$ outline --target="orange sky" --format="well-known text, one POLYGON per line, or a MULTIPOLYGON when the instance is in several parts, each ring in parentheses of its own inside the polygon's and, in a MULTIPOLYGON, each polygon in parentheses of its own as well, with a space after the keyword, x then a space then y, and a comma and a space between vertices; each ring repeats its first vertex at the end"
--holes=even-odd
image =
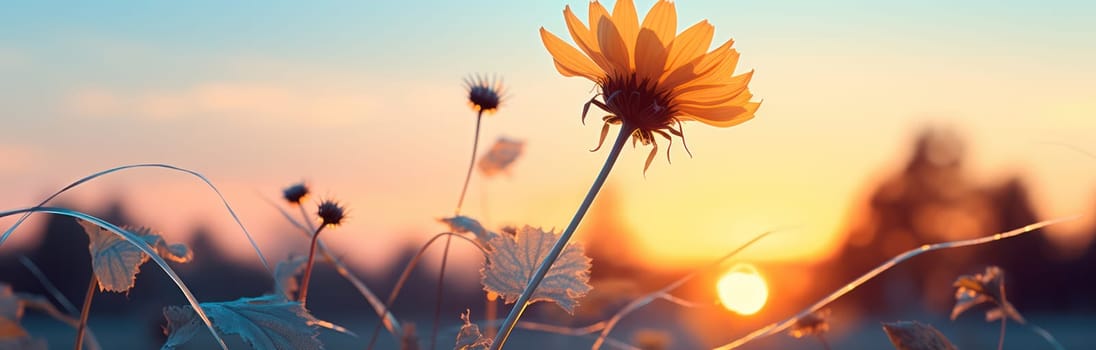
MULTIPOLYGON (((282 255, 288 245, 303 250, 303 239, 285 239, 288 230, 261 196, 276 198, 282 186, 307 179, 318 193, 347 202, 353 216, 345 226, 324 234, 365 270, 382 270, 395 245, 445 229, 433 220, 452 213, 468 157, 474 114, 466 108, 460 79, 468 73, 487 72, 502 74, 510 94, 500 113, 484 120, 483 146, 502 134, 525 140, 525 153, 508 176, 488 181, 474 176, 466 213, 490 218, 489 225, 522 224, 563 228, 606 155, 586 151, 595 144, 600 124, 579 124, 580 107, 591 95, 591 83, 557 75, 536 34, 539 26, 563 34, 562 4, 484 4, 454 10, 443 5, 416 9, 416 27, 399 32, 390 29, 413 16, 395 4, 388 18, 323 17, 315 14, 355 11, 320 8, 299 12, 278 8, 227 8, 206 19, 201 11, 179 14, 181 21, 154 21, 151 15, 178 11, 162 4, 125 18, 69 20, 74 14, 29 8, 8 12, 29 19, 9 22, 23 37, 0 33, 0 75, 0 107, 8 137, 0 141, 0 204, 7 209, 28 205, 71 180, 97 170, 135 162, 164 162, 201 171, 218 184, 270 255, 282 255), (453 11, 493 13, 475 20, 439 21, 453 11), (208 21, 202 29, 188 25, 186 18, 208 21)), ((757 70, 750 88, 764 103, 755 120, 725 130, 687 123, 691 159, 675 145, 672 166, 659 157, 644 177, 642 166, 647 150, 627 148, 609 180, 622 202, 622 217, 636 231, 653 260, 684 264, 713 258, 762 231, 789 227, 747 252, 749 259, 781 261, 822 258, 836 243, 852 208, 871 184, 903 162, 915 131, 929 123, 950 125, 967 137, 970 177, 990 181, 1017 173, 1029 180, 1040 213, 1048 218, 1094 212, 1096 160, 1057 143, 1096 152, 1091 130, 1096 130, 1096 45, 1092 23, 1076 15, 1071 2, 1049 2, 1036 9, 938 3, 862 6, 850 1, 823 10, 807 2, 799 6, 682 1, 678 6, 681 27, 706 18, 716 26, 716 41, 733 36, 742 55, 738 71, 757 70), (1018 27, 1017 18, 1026 18, 1031 27, 1018 27)), ((197 226, 210 225, 242 260, 255 261, 215 197, 195 180, 157 170, 139 170, 86 186, 67 199, 88 210, 112 196, 127 199, 136 217, 178 239, 197 226)), ((1066 237, 1092 221, 1087 218, 1055 232, 1066 237)), ((13 242, 26 244, 25 231, 13 242)), ((642 13, 651 2, 638 2, 642 13)))

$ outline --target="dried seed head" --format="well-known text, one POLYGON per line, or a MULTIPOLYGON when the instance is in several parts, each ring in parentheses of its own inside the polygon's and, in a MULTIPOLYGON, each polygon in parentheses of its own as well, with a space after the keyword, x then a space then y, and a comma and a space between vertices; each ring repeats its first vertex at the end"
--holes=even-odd
POLYGON ((474 111, 482 113, 494 113, 498 108, 503 98, 502 93, 503 87, 500 80, 496 78, 490 78, 477 75, 477 76, 465 78, 464 82, 468 93, 469 105, 474 111))
POLYGON ((324 200, 319 204, 317 214, 321 218, 323 226, 332 225, 332 226, 339 225, 344 218, 345 212, 343 207, 333 200, 324 200))
POLYGON ((283 189, 283 198, 290 203, 295 205, 299 205, 304 198, 309 194, 309 190, 307 186, 303 182, 295 184, 283 189))

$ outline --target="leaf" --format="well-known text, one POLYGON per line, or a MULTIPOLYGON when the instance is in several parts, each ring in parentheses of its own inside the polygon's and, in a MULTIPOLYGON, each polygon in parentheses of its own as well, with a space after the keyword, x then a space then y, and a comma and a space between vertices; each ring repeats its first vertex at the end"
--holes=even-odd
POLYGON ((440 222, 447 224, 452 232, 457 233, 466 233, 470 232, 474 234, 478 242, 487 248, 491 239, 498 236, 498 234, 487 230, 476 220, 470 217, 461 215, 457 215, 457 216, 439 219, 440 222))
POLYGON ((467 310, 460 316, 464 323, 457 336, 456 343, 454 350, 488 350, 492 344, 492 339, 483 336, 480 331, 478 326, 470 322, 470 310, 467 310))
MULTIPOLYGON (((134 286, 140 265, 150 258, 136 246, 109 231, 89 222, 77 219, 78 223, 83 227, 85 232, 89 237, 89 249, 92 260, 93 269, 101 291, 126 292, 134 286)), ((158 235, 154 234, 148 228, 125 228, 146 242, 157 254, 166 259, 177 262, 188 262, 193 257, 185 245, 179 244, 169 245, 158 235)))
POLYGON ((812 313, 811 313, 804 317, 797 319, 788 334, 797 339, 809 336, 822 335, 829 331, 829 325, 828 320, 831 313, 830 309, 823 309, 812 313))
MULTIPOLYGON (((234 301, 222 302, 200 303, 217 329, 222 333, 239 335, 251 348, 265 350, 324 349, 317 337, 317 329, 313 324, 315 318, 298 302, 286 300, 277 295, 265 295, 257 298, 242 298, 234 301)), ((204 327, 191 306, 172 306, 164 308, 164 315, 168 322, 164 332, 169 336, 161 350, 171 350, 187 342, 204 327)))
POLYGON ((1007 299, 1005 293, 1005 282, 1003 270, 996 266, 988 266, 984 273, 960 276, 953 285, 957 288, 955 296, 956 302, 950 317, 953 321, 961 314, 977 305, 988 303, 994 306, 986 312, 985 317, 987 321, 992 322, 1007 317, 1012 319, 1021 324, 1026 322, 1020 314, 1007 299))
POLYGON ((303 272, 307 260, 307 256, 298 256, 296 257, 291 257, 277 264, 274 271, 275 293, 280 293, 287 299, 294 299, 293 295, 298 291, 299 287, 297 276, 303 272))
POLYGON ((915 321, 900 321, 892 323, 884 323, 883 328, 891 342, 897 350, 956 350, 955 346, 945 337, 940 332, 930 325, 926 325, 915 321))
MULTIPOLYGON (((526 225, 516 232, 516 236, 502 235, 497 236, 488 241, 491 248, 485 266, 481 271, 484 290, 501 295, 508 304, 517 300, 539 265, 548 254, 551 248, 559 238, 559 235, 526 225)), ((570 243, 563 250, 559 257, 548 271, 541 283, 529 299, 529 303, 540 301, 552 301, 571 314, 579 299, 592 289, 588 283, 591 264, 581 245, 576 243, 570 243)))
POLYGON ((523 141, 511 139, 506 137, 500 137, 496 141, 485 155, 481 157, 478 164, 481 171, 484 175, 490 177, 500 173, 505 173, 515 160, 521 155, 524 145, 523 141))

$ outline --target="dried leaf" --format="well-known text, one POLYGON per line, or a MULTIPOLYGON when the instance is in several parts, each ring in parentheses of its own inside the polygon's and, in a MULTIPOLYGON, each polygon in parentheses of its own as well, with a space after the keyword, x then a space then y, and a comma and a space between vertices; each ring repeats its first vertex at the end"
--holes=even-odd
POLYGON ((439 219, 440 222, 447 224, 452 232, 457 233, 473 233, 480 244, 486 247, 488 246, 491 239, 498 236, 498 234, 487 230, 476 220, 470 217, 461 215, 457 215, 457 216, 439 219))
POLYGON ((798 319, 789 331, 789 335, 795 338, 802 338, 808 336, 822 335, 829 331, 829 326, 828 319, 831 313, 830 309, 823 309, 798 319))
MULTIPOLYGON (((265 295, 257 298, 242 298, 235 301, 200 303, 220 333, 239 335, 251 348, 265 350, 324 349, 317 337, 317 329, 314 325, 315 319, 300 303, 286 300, 277 295, 265 295)), ((190 306, 173 306, 164 308, 164 315, 168 322, 164 332, 169 336, 161 349, 166 350, 174 349, 186 343, 204 327, 197 315, 190 306)))
POLYGON ((940 332, 930 325, 926 325, 915 321, 900 321, 892 323, 884 323, 883 328, 891 342, 897 350, 956 350, 955 346, 945 337, 940 332))
POLYGON ((492 344, 492 339, 483 336, 480 331, 478 326, 470 322, 470 310, 466 310, 460 316, 464 323, 461 328, 457 336, 454 350, 488 350, 492 344))
MULTIPOLYGON (((125 292, 133 287, 141 265, 150 258, 136 246, 111 232, 92 223, 77 219, 78 223, 82 226, 89 237, 89 249, 91 256, 94 273, 99 282, 99 287, 102 291, 125 292)), ((166 259, 178 262, 188 262, 192 257, 191 253, 184 244, 169 245, 158 235, 154 234, 148 228, 125 228, 148 243, 157 254, 166 259)))
MULTIPOLYGON (((517 300, 539 265, 548 254, 551 248, 559 238, 559 235, 526 225, 518 231, 515 236, 500 235, 491 239, 488 243, 492 248, 489 252, 485 266, 481 271, 485 291, 497 293, 503 297, 506 303, 512 303, 517 300)), ((581 245, 576 243, 570 243, 563 250, 529 300, 530 303, 541 301, 553 301, 571 314, 578 300, 592 289, 588 283, 591 264, 581 245)))
POLYGON ((986 312, 986 320, 990 322, 1007 317, 1012 319, 1019 323, 1024 324, 1025 320, 1006 298, 1005 289, 1005 283, 1003 270, 996 266, 988 266, 983 274, 965 275, 959 277, 954 284, 957 289, 955 294, 956 302, 951 314, 951 320, 956 319, 959 315, 976 306, 985 303, 989 303, 995 306, 986 312))
POLYGON ((490 177, 500 173, 505 173, 515 160, 521 155, 524 145, 523 141, 511 139, 506 137, 500 137, 485 155, 480 158, 479 163, 479 168, 484 175, 490 177))
POLYGON ((38 303, 39 299, 37 296, 26 295, 19 293, 14 293, 10 285, 6 283, 0 282, 0 350, 44 350, 48 349, 47 342, 43 339, 38 339, 32 338, 22 326, 21 321, 28 300, 38 303))

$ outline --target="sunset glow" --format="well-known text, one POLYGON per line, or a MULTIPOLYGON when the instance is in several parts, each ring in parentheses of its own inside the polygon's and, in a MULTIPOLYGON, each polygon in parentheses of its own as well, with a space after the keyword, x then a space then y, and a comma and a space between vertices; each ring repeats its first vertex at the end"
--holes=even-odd
POLYGON ((753 315, 763 308, 768 298, 768 287, 764 278, 753 265, 745 264, 740 264, 735 266, 727 273, 719 279, 716 286, 720 300, 724 307, 733 312, 743 315, 753 315))

